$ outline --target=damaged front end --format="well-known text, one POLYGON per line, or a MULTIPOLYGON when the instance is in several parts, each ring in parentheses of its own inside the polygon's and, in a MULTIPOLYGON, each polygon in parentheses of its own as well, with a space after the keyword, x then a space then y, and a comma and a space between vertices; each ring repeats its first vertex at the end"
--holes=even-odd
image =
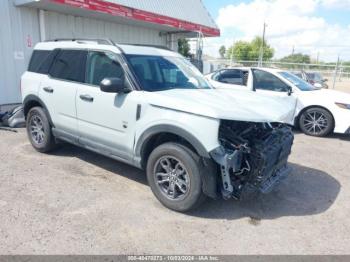
POLYGON ((214 150, 210 153, 215 162, 219 165, 221 174, 221 192, 224 199, 233 198, 239 199, 246 193, 259 191, 263 193, 268 193, 279 181, 287 176, 290 170, 287 165, 288 156, 291 152, 294 136, 289 126, 279 123, 260 123, 222 120, 219 131, 219 139, 221 146, 214 150))

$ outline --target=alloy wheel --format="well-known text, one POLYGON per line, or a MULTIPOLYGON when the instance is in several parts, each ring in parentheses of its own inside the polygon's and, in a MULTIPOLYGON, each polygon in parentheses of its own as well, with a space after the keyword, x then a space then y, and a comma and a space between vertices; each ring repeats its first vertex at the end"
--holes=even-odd
POLYGON ((178 159, 174 157, 170 156, 163 156, 156 162, 154 170, 156 184, 159 188, 163 195, 165 195, 168 199, 173 200, 177 200, 182 199, 188 194, 190 187, 190 178, 187 170, 182 162, 178 159))
POLYGON ((43 143, 45 139, 45 133, 42 119, 37 115, 33 115, 31 119, 30 120, 30 132, 32 140, 38 145, 43 143))
POLYGON ((317 135, 321 133, 328 128, 329 123, 328 122, 327 116, 325 116, 322 112, 316 111, 311 111, 313 112, 308 112, 305 116, 303 123, 303 124, 305 128, 310 134, 317 135))

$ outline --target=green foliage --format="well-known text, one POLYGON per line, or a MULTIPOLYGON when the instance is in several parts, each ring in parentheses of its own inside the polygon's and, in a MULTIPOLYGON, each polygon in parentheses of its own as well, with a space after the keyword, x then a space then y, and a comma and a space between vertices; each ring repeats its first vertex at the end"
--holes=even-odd
POLYGON ((219 53, 221 58, 225 58, 226 51, 226 47, 223 45, 222 45, 219 50, 219 53))
MULTIPOLYGON (((255 37, 251 42, 243 41, 239 41, 229 48, 226 53, 226 58, 231 59, 233 54, 233 58, 238 61, 248 61, 246 60, 252 61, 256 61, 259 59, 260 49, 262 42, 262 38, 260 37, 255 37)), ((269 60, 273 57, 274 53, 274 49, 269 46, 265 40, 264 45, 263 60, 269 60)))
POLYGON ((296 63, 302 63, 309 64, 311 61, 311 59, 309 55, 305 55, 301 53, 295 53, 297 54, 292 54, 282 58, 283 59, 280 59, 281 62, 296 63))
POLYGON ((190 57, 191 55, 190 50, 190 46, 187 39, 179 39, 178 42, 178 52, 184 56, 186 57, 190 57))

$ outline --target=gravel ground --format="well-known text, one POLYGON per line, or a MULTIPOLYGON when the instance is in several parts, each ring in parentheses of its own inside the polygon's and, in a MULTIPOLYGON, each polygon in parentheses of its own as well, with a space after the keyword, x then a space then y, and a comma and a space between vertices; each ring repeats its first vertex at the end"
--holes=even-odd
POLYGON ((17 133, 0 130, 0 254, 202 254, 350 254, 350 227, 349 223, 350 211, 350 186, 349 175, 350 137, 336 136, 320 139, 297 134, 293 151, 289 160, 294 172, 273 193, 242 202, 217 200, 207 202, 198 210, 189 214, 180 214, 164 208, 154 197, 147 185, 145 174, 139 170, 79 148, 67 145, 49 155, 34 152, 26 137, 24 130, 20 129, 17 133))

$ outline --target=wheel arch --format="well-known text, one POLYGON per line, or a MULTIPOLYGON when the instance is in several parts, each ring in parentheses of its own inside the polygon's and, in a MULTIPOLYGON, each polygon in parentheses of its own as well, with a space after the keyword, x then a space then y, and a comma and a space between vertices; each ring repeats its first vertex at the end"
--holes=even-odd
POLYGON ((297 116, 294 121, 294 126, 298 128, 300 128, 299 123, 300 118, 303 113, 307 110, 313 108, 319 108, 327 111, 331 116, 333 120, 333 123, 332 130, 334 130, 335 124, 335 119, 333 114, 330 110, 323 106, 319 105, 310 105, 306 107, 301 110, 297 116))
POLYGON ((173 125, 161 124, 152 127, 144 131, 138 140, 135 147, 135 151, 136 157, 140 157, 141 163, 141 167, 145 167, 149 156, 153 149, 161 144, 168 142, 176 142, 182 144, 186 146, 200 156, 206 158, 210 158, 209 154, 205 148, 202 144, 194 135, 183 129, 179 127, 173 125))
POLYGON ((31 108, 38 106, 43 108, 46 114, 51 125, 54 126, 50 115, 45 104, 38 96, 34 95, 29 95, 24 99, 23 104, 23 112, 26 120, 27 116, 27 115, 31 108))
POLYGON ((217 186, 217 178, 216 174, 217 170, 217 166, 215 164, 212 160, 209 154, 201 142, 193 135, 187 131, 179 127, 171 125, 160 125, 154 126, 144 131, 138 140, 136 144, 135 153, 136 157, 140 159, 140 168, 145 169, 149 157, 154 148, 164 143, 171 142, 175 142, 185 146, 201 157, 201 164, 206 168, 206 172, 203 172, 203 183, 202 187, 204 194, 214 199, 218 197, 217 186))

